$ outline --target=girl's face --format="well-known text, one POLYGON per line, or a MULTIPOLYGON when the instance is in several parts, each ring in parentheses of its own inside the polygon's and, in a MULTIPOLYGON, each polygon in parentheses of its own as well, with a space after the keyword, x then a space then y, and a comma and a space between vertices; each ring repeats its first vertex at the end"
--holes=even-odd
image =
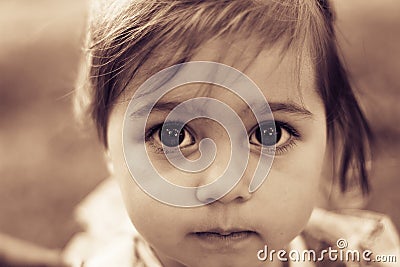
MULTIPOLYGON (((324 106, 317 92, 315 72, 308 57, 304 55, 299 71, 296 67, 296 54, 288 51, 282 59, 276 48, 263 50, 259 53, 247 43, 228 44, 222 40, 210 42, 202 47, 192 60, 217 61, 241 70, 256 83, 270 104, 274 102, 279 109, 273 110, 278 136, 275 158, 267 178, 257 191, 249 194, 248 187, 257 163, 262 143, 259 138, 258 125, 248 106, 237 96, 225 89, 213 87, 203 90, 195 85, 182 86, 165 95, 161 101, 175 103, 202 96, 218 99, 233 108, 238 114, 246 128, 250 145, 250 156, 247 168, 242 178, 235 188, 222 198, 210 204, 195 208, 183 208, 166 205, 154 199, 143 192, 131 177, 124 159, 122 139, 122 128, 124 115, 128 102, 118 104, 111 113, 108 134, 109 147, 116 177, 120 184, 128 212, 135 227, 149 243, 165 266, 270 266, 278 263, 259 262, 256 253, 267 245, 269 249, 282 249, 304 229, 315 203, 326 146, 326 128, 324 106), (221 58, 221 51, 225 52, 221 58)), ((179 145, 184 155, 194 159, 199 155, 198 142, 204 138, 211 138, 215 143, 218 150, 216 158, 210 167, 195 175, 206 185, 221 175, 227 165, 230 151, 230 141, 227 134, 218 123, 205 119, 196 119, 188 124, 182 131, 179 145)), ((159 172, 176 184, 187 179, 188 174, 172 167, 162 152, 160 143, 169 141, 160 138, 161 125, 168 114, 168 110, 154 110, 148 119, 146 143, 149 157, 159 172)))

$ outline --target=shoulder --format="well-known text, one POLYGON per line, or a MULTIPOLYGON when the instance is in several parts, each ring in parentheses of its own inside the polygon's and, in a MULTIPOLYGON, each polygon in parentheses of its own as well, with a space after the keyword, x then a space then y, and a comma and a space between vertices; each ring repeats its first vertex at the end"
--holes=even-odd
MULTIPOLYGON (((362 257, 363 251, 371 251, 370 259, 373 261, 377 255, 391 255, 400 260, 400 246, 399 237, 396 229, 390 218, 386 215, 370 211, 355 209, 345 209, 332 211, 316 208, 313 212, 306 228, 302 235, 307 242, 307 246, 320 250, 325 249, 330 247, 338 251, 338 257, 342 251, 344 256, 348 251, 358 251, 362 257)), ((368 266, 396 266, 394 265, 382 265, 377 263, 371 264, 371 261, 368 266)), ((350 262, 343 262, 339 266, 350 266, 350 262)), ((365 266, 361 264, 357 266, 365 266)))

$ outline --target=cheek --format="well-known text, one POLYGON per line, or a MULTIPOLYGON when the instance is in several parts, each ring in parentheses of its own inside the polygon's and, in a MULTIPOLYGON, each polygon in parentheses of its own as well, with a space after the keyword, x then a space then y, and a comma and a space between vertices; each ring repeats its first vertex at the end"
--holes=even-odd
POLYGON ((268 179, 257 194, 259 210, 261 215, 259 221, 263 223, 263 228, 268 245, 274 248, 279 249, 286 245, 305 228, 315 203, 315 198, 314 193, 316 189, 315 183, 308 181, 293 181, 300 180, 300 175, 308 175, 311 173, 305 172, 298 172, 292 173, 287 171, 283 172, 272 170, 268 179), (287 183, 281 181, 291 180, 293 182, 287 183))
POLYGON ((176 232, 181 228, 175 226, 180 224, 176 219, 182 217, 175 208, 163 204, 155 200, 142 191, 133 179, 125 162, 125 158, 123 153, 122 134, 122 118, 125 111, 123 107, 117 107, 114 111, 114 115, 110 117, 108 132, 108 143, 114 169, 113 177, 118 181, 127 211, 131 220, 138 231, 151 244, 157 243, 157 245, 163 246, 167 246, 164 241, 173 242, 177 236, 181 236, 176 232), (169 232, 164 230, 169 228, 169 232))
POLYGON ((158 251, 168 254, 178 253, 175 248, 181 247, 188 223, 187 222, 189 214, 183 213, 181 209, 166 205, 152 198, 145 193, 141 189, 132 178, 127 170, 121 169, 116 171, 116 178, 120 186, 127 212, 133 224, 142 237, 147 241, 149 245, 158 251))
POLYGON ((279 248, 286 245, 305 228, 311 213, 316 203, 318 193, 325 148, 324 134, 321 131, 321 136, 315 139, 311 142, 300 144, 286 155, 280 157, 276 157, 273 164, 270 172, 266 180, 260 189, 255 193, 255 197, 257 204, 257 210, 259 210, 261 215, 259 221, 263 222, 266 238, 272 247, 279 248))
POLYGON ((174 235, 178 236, 174 231, 173 225, 177 225, 180 223, 176 219, 180 217, 176 208, 166 205, 165 205, 149 196, 139 187, 132 177, 127 167, 121 150, 120 152, 112 153, 112 156, 114 168, 114 177, 118 181, 122 194, 127 211, 132 222, 137 230, 151 243, 155 241, 162 244, 162 240, 173 240, 174 235), (163 231, 167 228, 172 230, 170 231, 163 231), (169 218, 166 221, 165 218, 169 218))

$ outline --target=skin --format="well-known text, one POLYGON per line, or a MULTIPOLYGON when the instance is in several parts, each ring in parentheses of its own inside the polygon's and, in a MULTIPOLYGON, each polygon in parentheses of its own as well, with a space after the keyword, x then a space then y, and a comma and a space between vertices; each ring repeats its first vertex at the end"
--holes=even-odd
MULTIPOLYGON (((292 144, 276 155, 268 177, 256 192, 249 193, 248 188, 260 153, 259 146, 252 144, 249 164, 240 182, 227 195, 211 204, 195 208, 183 208, 166 205, 154 199, 143 192, 131 177, 124 159, 122 139, 121 134, 124 115, 128 103, 123 102, 115 106, 110 117, 108 132, 109 151, 115 171, 115 176, 119 183, 130 218, 137 229, 149 243, 165 267, 201 266, 280 266, 280 262, 260 262, 257 258, 257 251, 268 245, 269 250, 285 248, 305 227, 313 208, 316 204, 326 147, 326 128, 324 106, 318 95, 315 80, 315 72, 306 54, 300 68, 300 82, 297 81, 295 66, 296 53, 288 51, 282 59, 276 47, 263 50, 259 53, 246 42, 237 42, 233 45, 224 40, 214 40, 204 45, 191 60, 201 60, 216 61, 232 66, 242 71, 256 83, 269 102, 286 103, 291 102, 303 107, 310 112, 311 116, 283 111, 274 112, 275 121, 283 121, 297 130, 301 137, 295 138, 285 131, 279 147, 291 141, 292 144), (252 231, 250 236, 243 241, 237 242, 203 242, 192 233, 219 227, 223 229, 236 229, 252 231), (221 59, 221 51, 225 51, 228 44, 230 52, 221 59)), ((190 126, 196 137, 212 139, 216 144, 218 153, 215 160, 211 166, 202 172, 194 175, 188 184, 182 183, 186 174, 173 168, 162 154, 155 152, 154 147, 159 145, 154 137, 149 144, 149 156, 157 169, 171 182, 182 185, 201 185, 210 183, 223 172, 228 160, 230 148, 228 135, 219 124, 202 118, 194 121, 190 126)), ((249 133, 257 124, 244 102, 227 90, 210 87, 206 90, 191 85, 178 88, 163 97, 163 101, 182 101, 200 96, 205 96, 218 99, 231 106, 240 117, 249 133)), ((199 157, 197 142, 182 149, 183 154, 192 160, 199 157)), ((149 127, 164 120, 167 112, 153 112, 148 120, 149 127)))

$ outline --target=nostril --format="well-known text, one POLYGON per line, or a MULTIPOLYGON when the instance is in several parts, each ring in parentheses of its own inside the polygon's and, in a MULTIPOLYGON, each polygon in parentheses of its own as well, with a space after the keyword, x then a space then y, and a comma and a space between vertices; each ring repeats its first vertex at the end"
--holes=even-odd
POLYGON ((217 200, 214 198, 209 197, 209 199, 208 197, 205 201, 205 203, 211 203, 217 200))
POLYGON ((217 194, 218 196, 217 192, 214 191, 216 190, 208 187, 200 187, 198 188, 197 189, 196 196, 199 201, 205 204, 211 203, 217 200, 218 199, 217 194))

